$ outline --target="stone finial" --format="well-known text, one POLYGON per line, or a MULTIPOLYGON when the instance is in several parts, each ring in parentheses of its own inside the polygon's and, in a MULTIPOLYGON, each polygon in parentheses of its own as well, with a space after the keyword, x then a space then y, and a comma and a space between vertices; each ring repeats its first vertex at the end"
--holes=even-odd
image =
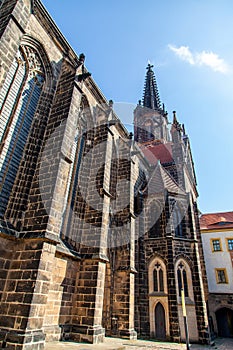
POLYGON ((85 60, 85 56, 82 52, 79 56, 79 60, 81 64, 82 63, 83 64, 85 60))
POLYGON ((177 111, 173 111, 173 124, 176 124, 177 123, 176 112, 177 111))

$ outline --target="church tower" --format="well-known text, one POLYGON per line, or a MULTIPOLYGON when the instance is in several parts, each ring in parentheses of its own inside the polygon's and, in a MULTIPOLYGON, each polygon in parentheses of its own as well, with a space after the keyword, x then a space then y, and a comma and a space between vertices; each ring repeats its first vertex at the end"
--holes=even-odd
POLYGON ((143 101, 139 100, 138 106, 136 108, 134 112, 134 137, 136 142, 142 143, 150 141, 156 141, 159 143, 163 143, 168 141, 168 127, 167 112, 165 112, 164 105, 161 106, 161 104, 154 71, 152 69, 154 65, 148 64, 147 69, 144 88, 143 101))
POLYGON ((179 123, 175 111, 173 113, 173 120, 170 124, 163 104, 162 108, 154 73, 150 64, 148 63, 145 82, 143 100, 139 103, 134 112, 134 137, 149 166, 144 170, 147 175, 148 187, 140 192, 143 214, 139 218, 136 230, 136 269, 138 273, 135 277, 136 281, 135 306, 135 328, 139 336, 160 339, 165 339, 178 342, 185 340, 185 331, 182 313, 181 290, 184 290, 187 309, 187 317, 191 342, 197 342, 206 343, 208 338, 206 304, 207 294, 203 253, 201 243, 198 215, 196 182, 191 150, 189 139, 185 131, 184 126, 179 123))

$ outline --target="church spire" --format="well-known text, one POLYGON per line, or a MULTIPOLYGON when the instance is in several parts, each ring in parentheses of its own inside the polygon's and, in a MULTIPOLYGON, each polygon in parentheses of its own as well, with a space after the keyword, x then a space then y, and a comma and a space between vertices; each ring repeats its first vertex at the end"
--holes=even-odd
POLYGON ((148 64, 144 88, 143 105, 145 107, 152 109, 161 109, 161 104, 158 90, 154 72, 152 69, 154 65, 148 64))

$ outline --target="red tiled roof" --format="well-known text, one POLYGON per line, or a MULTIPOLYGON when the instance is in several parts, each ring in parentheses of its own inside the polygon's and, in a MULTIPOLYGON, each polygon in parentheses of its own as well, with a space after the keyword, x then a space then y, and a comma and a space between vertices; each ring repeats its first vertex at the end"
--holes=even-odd
POLYGON ((162 144, 162 143, 157 144, 153 144, 151 141, 149 144, 144 143, 141 146, 142 151, 149 162, 154 165, 156 164, 159 159, 161 163, 161 164, 173 162, 172 151, 171 143, 162 144))
POLYGON ((201 215, 200 220, 200 224, 201 230, 219 229, 219 230, 227 228, 233 228, 233 212, 224 212, 220 213, 215 213, 205 214, 201 215))

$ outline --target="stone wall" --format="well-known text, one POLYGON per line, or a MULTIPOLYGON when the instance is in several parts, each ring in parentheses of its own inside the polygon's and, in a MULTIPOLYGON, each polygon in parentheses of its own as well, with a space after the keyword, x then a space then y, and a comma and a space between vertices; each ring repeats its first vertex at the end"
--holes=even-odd
POLYGON ((34 345, 32 344, 37 344, 38 349, 43 347, 44 341, 44 335, 42 330, 45 308, 47 300, 55 250, 55 246, 37 239, 24 241, 20 240, 7 240, 1 237, 1 242, 2 252, 1 256, 3 261, 5 260, 3 272, 4 281, 4 286, 1 297, 1 338, 2 344, 6 343, 8 348, 16 349, 17 343, 17 349, 22 348, 25 342, 24 349, 31 349, 34 345))
MULTIPOLYGON (((148 292, 149 283, 148 268, 150 263, 156 256, 163 260, 167 271, 166 283, 167 287, 162 299, 166 309, 166 337, 178 342, 182 336, 182 324, 179 320, 175 263, 181 256, 189 261, 193 276, 195 297, 195 306, 191 310, 196 315, 199 328, 199 340, 204 341, 206 330, 203 287, 201 280, 201 268, 204 272, 198 227, 195 237, 194 228, 190 226, 189 235, 184 239, 175 237, 173 224, 167 227, 171 214, 168 189, 164 189, 159 199, 164 205, 158 226, 149 233, 150 219, 148 212, 150 206, 146 205, 146 187, 152 168, 113 111, 112 106, 104 97, 84 65, 84 56, 75 54, 50 17, 39 0, 9 0, 3 2, 1 14, 1 40, 0 47, 3 58, 0 87, 4 84, 7 74, 17 52, 22 45, 32 48, 43 64, 44 84, 28 134, 6 210, 1 217, 0 242, 0 342, 3 348, 19 350, 42 349, 45 341, 65 339, 95 343, 103 341, 105 333, 125 338, 136 339, 135 327, 141 337, 150 337, 155 330, 152 319, 157 296, 148 292)), ((12 116, 1 128, 9 133, 12 116)), ((197 221, 197 211, 194 207, 192 222, 197 221)), ((183 221, 186 228, 190 225, 189 216, 183 221)), ((19 94, 16 101, 23 97, 19 94)))

